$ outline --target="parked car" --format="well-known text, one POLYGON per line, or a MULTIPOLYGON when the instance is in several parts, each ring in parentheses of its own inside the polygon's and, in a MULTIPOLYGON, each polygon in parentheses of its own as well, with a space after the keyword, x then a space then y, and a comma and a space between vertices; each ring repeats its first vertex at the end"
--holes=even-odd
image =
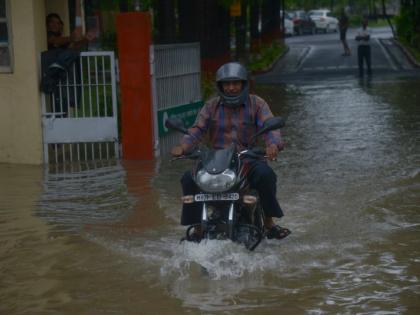
POLYGON ((285 17, 284 20, 284 34, 287 36, 292 36, 294 33, 294 24, 292 20, 288 18, 285 17))
POLYGON ((338 26, 338 19, 334 17, 330 11, 331 10, 324 9, 320 9, 322 10, 313 10, 309 11, 309 14, 312 20, 315 22, 317 31, 323 31, 324 33, 333 32, 337 32, 338 26))
POLYGON ((298 10, 296 11, 288 11, 289 17, 290 15, 294 24, 294 33, 300 35, 305 33, 314 34, 316 30, 316 26, 314 22, 311 18, 305 11, 298 10))
POLYGON ((285 35, 288 36, 292 36, 294 33, 294 24, 292 20, 287 18, 284 19, 285 35))
MULTIPOLYGON (((285 36, 292 36, 294 33, 294 25, 292 19, 286 11, 284 18, 284 32, 285 36)), ((283 12, 284 11, 280 10, 280 18, 283 18, 283 12)))

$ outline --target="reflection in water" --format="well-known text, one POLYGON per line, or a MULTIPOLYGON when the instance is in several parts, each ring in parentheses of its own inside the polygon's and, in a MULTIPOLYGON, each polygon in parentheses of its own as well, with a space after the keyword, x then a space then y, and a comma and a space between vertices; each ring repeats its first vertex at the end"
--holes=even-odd
POLYGON ((84 163, 81 165, 73 166, 71 170, 56 170, 53 172, 46 172, 43 186, 44 190, 36 213, 47 221, 53 223, 62 230, 74 230, 79 231, 88 224, 93 224, 101 222, 114 222, 119 220, 126 216, 128 211, 130 211, 134 202, 128 195, 126 183, 126 173, 120 163, 116 162, 111 162, 107 165, 96 165, 84 163))
POLYGON ((283 241, 265 241, 252 253, 230 242, 214 241, 198 244, 178 243, 185 230, 179 225, 181 189, 179 182, 182 173, 191 166, 190 162, 170 163, 128 162, 69 169, 49 170, 42 179, 42 168, 8 167, 1 164, 0 234, 1 252, 0 313, 11 314, 237 314, 409 314, 416 314, 419 307, 420 278, 420 168, 420 114, 418 108, 418 82, 379 82, 372 79, 371 86, 359 85, 358 81, 296 86, 259 87, 258 93, 272 104, 274 112, 287 118, 287 125, 283 132, 287 145, 278 162, 272 164, 278 175, 278 196, 286 214, 280 223, 291 228, 294 233, 283 241))

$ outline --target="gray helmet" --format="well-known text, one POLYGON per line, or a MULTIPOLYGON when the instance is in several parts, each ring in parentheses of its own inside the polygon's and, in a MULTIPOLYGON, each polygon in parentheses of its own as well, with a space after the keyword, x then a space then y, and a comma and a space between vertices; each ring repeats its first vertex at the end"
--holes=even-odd
POLYGON ((247 71, 244 66, 237 62, 230 62, 223 65, 217 70, 216 75, 216 85, 218 93, 226 106, 234 108, 239 106, 244 103, 248 96, 249 91, 247 71), (230 96, 225 94, 222 86, 222 82, 233 81, 238 81, 238 80, 243 82, 242 91, 237 95, 230 96))

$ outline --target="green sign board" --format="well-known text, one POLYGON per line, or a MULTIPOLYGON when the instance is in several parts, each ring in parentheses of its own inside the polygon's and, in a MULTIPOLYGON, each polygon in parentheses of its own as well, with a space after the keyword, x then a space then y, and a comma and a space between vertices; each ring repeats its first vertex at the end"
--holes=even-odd
POLYGON ((167 118, 174 116, 178 117, 183 120, 186 127, 192 126, 195 121, 197 115, 199 111, 203 105, 203 101, 200 101, 192 103, 173 107, 158 111, 158 120, 159 136, 162 136, 168 133, 169 131, 164 125, 167 118))

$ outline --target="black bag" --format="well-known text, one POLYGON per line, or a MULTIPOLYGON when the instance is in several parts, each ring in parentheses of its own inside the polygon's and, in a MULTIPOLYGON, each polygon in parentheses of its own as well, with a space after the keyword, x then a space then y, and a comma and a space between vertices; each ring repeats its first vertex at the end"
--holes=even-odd
POLYGON ((41 66, 42 74, 41 85, 40 87, 42 92, 49 94, 53 93, 58 84, 60 80, 65 79, 68 72, 73 64, 79 57, 79 52, 69 49, 53 49, 41 53, 41 66))

